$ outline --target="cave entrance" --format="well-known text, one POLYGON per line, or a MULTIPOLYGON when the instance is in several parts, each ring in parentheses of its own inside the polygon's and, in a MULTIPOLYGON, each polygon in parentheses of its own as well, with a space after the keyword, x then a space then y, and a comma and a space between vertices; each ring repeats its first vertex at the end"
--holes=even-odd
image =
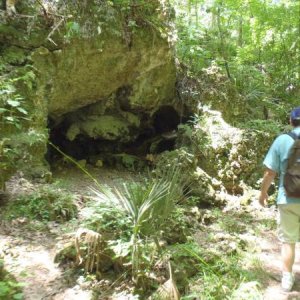
MULTIPOLYGON (((125 167, 136 168, 151 163, 150 157, 168 150, 174 150, 177 136, 177 127, 180 122, 180 117, 177 111, 171 106, 166 105, 158 108, 152 115, 138 112, 134 113, 121 111, 119 114, 113 113, 101 115, 87 114, 88 111, 95 111, 93 107, 83 108, 61 117, 59 121, 49 118, 50 141, 55 145, 63 152, 77 161, 83 161, 94 166, 115 166, 122 165, 125 167), (131 120, 132 125, 126 118, 131 120)), ((63 156, 51 147, 48 152, 47 156, 50 164, 63 159, 63 156)))

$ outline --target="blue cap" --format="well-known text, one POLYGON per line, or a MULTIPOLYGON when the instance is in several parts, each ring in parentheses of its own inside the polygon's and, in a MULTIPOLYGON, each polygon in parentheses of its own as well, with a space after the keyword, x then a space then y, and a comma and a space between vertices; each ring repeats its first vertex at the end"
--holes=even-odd
POLYGON ((296 107, 298 108, 293 109, 290 115, 291 120, 297 120, 299 119, 300 121, 300 107, 296 107))

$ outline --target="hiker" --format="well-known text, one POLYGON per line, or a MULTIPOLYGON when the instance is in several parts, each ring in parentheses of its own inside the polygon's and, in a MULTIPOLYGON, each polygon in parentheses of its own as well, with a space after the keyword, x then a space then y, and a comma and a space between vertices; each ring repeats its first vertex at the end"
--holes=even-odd
MULTIPOLYGON (((278 221, 278 238, 282 244, 281 248, 282 268, 282 276, 281 285, 283 290, 287 292, 291 291, 295 280, 292 272, 295 256, 295 243, 300 241, 300 195, 286 196, 289 190, 288 185, 292 182, 291 178, 287 178, 286 171, 289 171, 291 158, 290 153, 293 153, 292 149, 295 141, 300 134, 300 107, 296 107, 290 114, 290 123, 293 127, 293 129, 290 133, 281 135, 276 138, 269 150, 265 158, 263 163, 266 168, 264 174, 259 198, 259 202, 262 206, 266 205, 268 198, 268 190, 272 182, 278 173, 279 176, 279 187, 277 201, 279 214, 278 221)), ((299 169, 300 174, 300 167, 296 165, 299 169)))

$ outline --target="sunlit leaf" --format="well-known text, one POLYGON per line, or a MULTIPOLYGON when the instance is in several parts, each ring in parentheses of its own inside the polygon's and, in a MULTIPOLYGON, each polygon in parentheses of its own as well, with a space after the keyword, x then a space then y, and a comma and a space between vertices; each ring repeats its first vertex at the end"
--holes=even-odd
POLYGON ((10 100, 12 99, 8 100, 7 99, 7 104, 8 104, 13 107, 18 107, 20 104, 20 102, 16 100, 10 100))
POLYGON ((16 109, 20 112, 26 115, 29 113, 24 109, 21 107, 17 107, 16 109))
POLYGON ((7 117, 4 118, 4 119, 11 122, 15 121, 15 119, 13 117, 9 116, 7 117))

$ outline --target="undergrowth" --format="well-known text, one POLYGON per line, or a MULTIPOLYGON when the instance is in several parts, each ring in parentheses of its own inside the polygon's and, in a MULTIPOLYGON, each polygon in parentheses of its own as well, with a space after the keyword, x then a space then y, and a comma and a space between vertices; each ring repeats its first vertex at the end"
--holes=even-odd
POLYGON ((25 217, 30 220, 49 221, 53 221, 62 222, 67 221, 77 216, 77 208, 75 202, 74 196, 68 192, 58 189, 54 186, 43 186, 28 194, 21 195, 15 200, 9 203, 5 210, 4 214, 4 218, 10 220, 21 217, 25 217))
POLYGON ((254 299, 256 300, 263 299, 262 286, 260 282, 258 281, 257 276, 263 272, 259 269, 245 269, 242 258, 238 255, 230 257, 216 257, 215 260, 208 265, 198 264, 198 274, 190 280, 190 291, 185 296, 180 298, 185 300, 198 298, 199 299, 215 300, 216 299, 234 299, 245 300, 254 299))
MULTIPOLYGON (((198 219, 193 219, 191 204, 187 201, 181 204, 175 203, 174 207, 167 217, 167 222, 163 221, 158 228, 157 224, 159 211, 153 210, 138 229, 138 234, 133 238, 135 214, 139 211, 131 210, 132 216, 127 209, 124 198, 127 193, 118 189, 117 194, 107 190, 104 195, 98 195, 98 202, 93 201, 89 203, 82 213, 84 220, 82 225, 104 236, 115 262, 121 263, 121 273, 124 279, 129 280, 128 274, 132 274, 135 285, 135 294, 142 299, 159 288, 162 278, 167 281, 166 262, 171 261, 174 277, 180 292, 184 295, 181 299, 262 299, 262 291, 265 280, 269 278, 255 254, 248 249, 250 245, 240 236, 247 233, 247 228, 241 220, 252 223, 252 216, 242 211, 231 211, 225 212, 221 209, 203 210, 208 215, 198 219), (200 243, 193 236, 194 232, 205 232, 206 235, 200 243)), ((127 188, 128 193, 143 196, 137 190, 147 193, 143 185, 133 184, 134 188, 127 188)), ((268 220, 258 220, 262 227, 269 224, 268 220)))

